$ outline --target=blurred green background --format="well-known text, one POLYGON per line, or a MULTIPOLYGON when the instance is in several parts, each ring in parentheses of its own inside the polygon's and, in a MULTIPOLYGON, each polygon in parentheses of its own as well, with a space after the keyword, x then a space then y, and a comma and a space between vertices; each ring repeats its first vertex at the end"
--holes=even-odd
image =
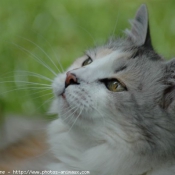
POLYGON ((113 34, 118 35, 123 35, 123 30, 130 27, 128 20, 133 18, 138 7, 143 3, 147 4, 149 11, 151 33, 154 47, 157 51, 168 59, 175 55, 175 0, 146 0, 148 1, 137 0, 133 1, 129 0, 46 0, 0 0, 0 113, 1 119, 9 113, 14 114, 31 115, 38 114, 45 115, 49 107, 50 102, 49 99, 53 97, 51 89, 44 89, 45 86, 38 84, 46 84, 50 85, 50 82, 41 78, 34 77, 23 71, 28 71, 37 73, 52 79, 54 78, 53 73, 45 67, 37 62, 35 58, 42 60, 57 73, 59 72, 49 59, 51 58, 59 67, 59 59, 64 68, 68 67, 74 59, 82 55, 85 50, 94 45, 103 44, 109 36, 113 34), (25 82, 36 82, 33 85, 25 82))

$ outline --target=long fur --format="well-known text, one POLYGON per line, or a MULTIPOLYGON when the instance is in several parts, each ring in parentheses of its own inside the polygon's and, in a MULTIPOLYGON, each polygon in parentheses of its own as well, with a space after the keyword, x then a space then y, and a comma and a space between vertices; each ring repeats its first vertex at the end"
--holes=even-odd
MULTIPOLYGON (((55 99, 51 108, 51 112, 57 113, 59 117, 50 124, 47 129, 47 140, 54 159, 50 159, 46 156, 47 163, 44 161, 45 168, 54 171, 88 171, 92 175, 175 175, 175 108, 175 58, 170 61, 165 61, 153 48, 149 31, 149 23, 146 5, 142 5, 138 10, 132 24, 131 30, 126 30, 126 36, 122 38, 111 38, 106 44, 88 50, 85 55, 78 59, 64 72, 55 77, 53 84, 53 90, 55 95, 55 99), (112 79, 120 90, 115 92, 109 88, 108 84, 112 79), (88 62, 88 65, 83 64, 88 62)), ((41 151, 46 148, 40 145, 41 151)))
POLYGON ((164 61, 162 57, 154 51, 150 38, 148 16, 146 6, 142 5, 137 12, 135 18, 132 22, 132 26, 131 30, 126 30, 126 38, 111 39, 104 45, 89 50, 85 56, 79 59, 64 73, 57 76, 54 81, 53 87, 56 97, 53 107, 60 117, 49 126, 48 133, 49 143, 58 162, 50 163, 49 168, 53 170, 89 170, 92 175, 140 175, 144 174, 155 175, 160 175, 160 169, 168 175, 174 175, 175 143, 174 96, 174 76, 173 66, 175 61, 169 62, 164 61), (117 92, 111 92, 105 86, 104 79, 116 79, 124 83, 127 87, 127 91, 117 92), (82 66, 83 62, 90 58, 92 60, 90 64, 86 66, 82 66), (70 75, 74 76, 69 86, 65 85, 68 80, 70 75))

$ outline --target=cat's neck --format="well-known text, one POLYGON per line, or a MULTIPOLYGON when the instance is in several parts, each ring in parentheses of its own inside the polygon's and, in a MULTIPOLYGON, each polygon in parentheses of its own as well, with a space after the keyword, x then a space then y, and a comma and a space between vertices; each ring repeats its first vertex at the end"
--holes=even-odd
MULTIPOLYGON (((56 158, 64 164, 65 170, 88 170, 97 173, 93 175, 99 174, 104 175, 109 174, 114 175, 118 172, 117 174, 124 175, 128 175, 127 172, 132 172, 131 175, 141 175, 145 172, 149 170, 150 166, 145 160, 137 155, 132 151, 130 146, 125 140, 121 139, 118 135, 123 133, 112 133, 112 129, 109 131, 108 127, 103 127, 103 129, 99 127, 94 130, 84 131, 84 133, 82 128, 78 128, 70 130, 69 126, 65 124, 60 119, 55 121, 50 125, 49 130, 49 142, 56 158), (72 165, 77 169, 71 169, 72 165), (146 163, 149 166, 145 166, 146 163)), ((55 169, 56 167, 59 165, 55 165, 55 169)))

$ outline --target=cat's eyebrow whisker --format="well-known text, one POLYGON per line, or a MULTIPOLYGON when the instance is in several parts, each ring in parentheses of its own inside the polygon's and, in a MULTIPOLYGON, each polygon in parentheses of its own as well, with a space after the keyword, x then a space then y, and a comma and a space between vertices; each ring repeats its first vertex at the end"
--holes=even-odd
POLYGON ((58 71, 58 72, 62 73, 61 72, 51 58, 43 49, 44 48, 42 48, 35 43, 28 39, 23 37, 19 37, 31 43, 41 50, 47 57, 55 67, 58 71))
POLYGON ((45 63, 45 62, 32 53, 23 47, 18 45, 14 43, 11 44, 13 44, 17 47, 24 51, 32 56, 32 58, 33 58, 40 64, 45 67, 56 76, 58 75, 45 63))

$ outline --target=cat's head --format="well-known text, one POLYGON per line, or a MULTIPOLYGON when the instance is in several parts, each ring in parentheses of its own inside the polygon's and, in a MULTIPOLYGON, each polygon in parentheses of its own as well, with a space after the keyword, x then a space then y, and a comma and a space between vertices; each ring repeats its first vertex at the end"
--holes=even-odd
MULTIPOLYGON (((157 54, 154 50, 151 43, 147 10, 146 6, 142 5, 137 12, 135 18, 131 23, 132 25, 131 30, 126 30, 124 38, 111 39, 104 45, 88 50, 85 55, 75 61, 66 72, 58 75, 54 80, 53 87, 56 98, 53 109, 57 111, 64 122, 69 125, 75 127, 81 127, 85 128, 95 123, 107 127, 109 123, 112 123, 114 127, 119 128, 129 135, 130 139, 145 140, 149 143, 168 137, 168 129, 173 130, 170 122, 175 108, 175 103, 174 99, 175 95, 175 71, 175 60, 168 62, 164 61, 162 57, 157 54)), ((155 143, 152 144, 153 148, 155 143)))

